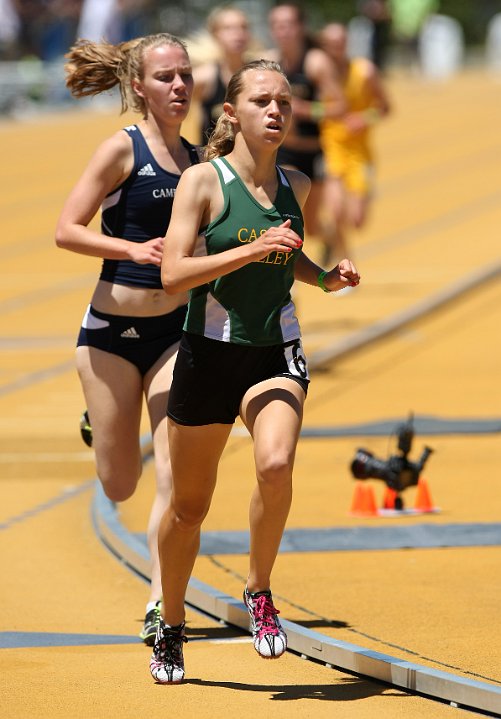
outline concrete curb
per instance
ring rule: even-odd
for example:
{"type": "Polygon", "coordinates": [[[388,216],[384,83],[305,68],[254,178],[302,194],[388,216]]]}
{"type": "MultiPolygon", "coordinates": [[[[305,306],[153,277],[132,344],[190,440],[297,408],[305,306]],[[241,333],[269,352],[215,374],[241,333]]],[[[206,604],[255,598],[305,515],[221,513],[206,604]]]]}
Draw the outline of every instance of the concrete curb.
{"type": "MultiPolygon", "coordinates": [[[[330,667],[334,667],[375,679],[415,692],[449,702],[454,705],[477,709],[499,715],[501,711],[501,687],[465,678],[409,662],[355,645],[334,639],[285,620],[282,623],[288,635],[288,648],[304,657],[319,661],[330,667]]],[[[97,482],[92,511],[94,524],[99,537],[115,556],[144,578],[150,579],[148,552],[144,544],[122,526],[119,520],[116,505],[106,498],[99,482],[97,482]]],[[[244,603],[196,579],[192,578],[189,583],[186,599],[188,604],[231,625],[249,632],[249,618],[244,603]]]]}

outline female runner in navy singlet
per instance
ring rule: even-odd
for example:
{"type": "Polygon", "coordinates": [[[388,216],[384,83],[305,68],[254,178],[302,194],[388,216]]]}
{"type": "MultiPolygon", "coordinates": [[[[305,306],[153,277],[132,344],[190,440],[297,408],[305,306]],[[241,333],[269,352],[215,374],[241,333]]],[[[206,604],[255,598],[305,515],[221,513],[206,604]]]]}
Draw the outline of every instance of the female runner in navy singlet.
{"type": "Polygon", "coordinates": [[[84,317],[77,344],[76,363],[91,422],[97,472],[106,495],[113,501],[124,501],[133,494],[141,474],[140,419],[145,395],[153,441],[156,477],[156,493],[150,515],[147,532],[151,561],[151,589],[141,638],[149,646],[154,641],[160,610],[161,588],[157,539],[159,522],[170,498],[171,478],[165,411],[174,361],[186,312],[187,293],[183,292],[168,296],[162,288],[160,272],[164,238],[169,223],[173,200],[181,172],[199,161],[198,150],[180,136],[180,128],[188,113],[193,89],[191,64],[183,42],[163,32],[117,45],[80,41],[68,52],[67,84],[74,97],[96,95],[119,84],[123,111],[131,109],[143,115],[140,121],[115,133],[100,145],[68,197],[58,221],[55,239],[58,247],[103,259],[101,274],[84,317]],[[88,226],[101,206],[101,232],[88,226]]]}

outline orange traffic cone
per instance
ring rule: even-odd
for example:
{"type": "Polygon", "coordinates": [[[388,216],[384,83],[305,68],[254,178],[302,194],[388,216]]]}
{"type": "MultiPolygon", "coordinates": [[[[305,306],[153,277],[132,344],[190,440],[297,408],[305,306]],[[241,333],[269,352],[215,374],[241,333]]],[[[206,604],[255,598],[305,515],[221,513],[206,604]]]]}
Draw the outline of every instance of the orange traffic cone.
{"type": "Polygon", "coordinates": [[[397,491],[389,487],[386,487],[385,493],[383,499],[383,509],[395,509],[395,501],[397,497],[397,491]]]}
{"type": "Polygon", "coordinates": [[[355,514],[360,511],[363,505],[364,485],[360,480],[355,483],[354,489],[350,511],[351,514],[355,514]]]}
{"type": "Polygon", "coordinates": [[[373,487],[359,480],[355,485],[350,513],[353,515],[362,516],[373,516],[377,515],[377,509],[374,491],[373,487]]]}
{"type": "Polygon", "coordinates": [[[415,510],[422,512],[430,512],[434,511],[433,503],[427,481],[425,479],[419,478],[417,486],[417,491],[415,501],[415,510]]]}

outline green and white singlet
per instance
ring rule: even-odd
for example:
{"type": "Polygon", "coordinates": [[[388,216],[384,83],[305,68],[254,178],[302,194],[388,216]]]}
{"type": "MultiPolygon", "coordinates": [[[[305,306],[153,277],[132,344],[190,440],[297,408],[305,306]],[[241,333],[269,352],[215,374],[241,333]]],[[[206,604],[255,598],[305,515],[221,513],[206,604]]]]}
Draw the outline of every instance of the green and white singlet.
{"type": "MultiPolygon", "coordinates": [[[[192,290],[184,328],[187,332],[226,342],[247,345],[265,346],[282,344],[300,338],[300,329],[290,292],[294,279],[294,267],[302,248],[284,252],[273,251],[262,260],[250,263],[239,269],[192,290]]],[[[277,165],[278,189],[273,207],[265,208],[254,198],[225,158],[217,158],[211,161],[218,173],[224,197],[224,206],[220,215],[206,227],[197,240],[195,256],[211,255],[237,247],[254,240],[272,226],[278,226],[290,218],[292,228],[303,240],[304,232],[302,212],[287,178],[277,165]]]]}

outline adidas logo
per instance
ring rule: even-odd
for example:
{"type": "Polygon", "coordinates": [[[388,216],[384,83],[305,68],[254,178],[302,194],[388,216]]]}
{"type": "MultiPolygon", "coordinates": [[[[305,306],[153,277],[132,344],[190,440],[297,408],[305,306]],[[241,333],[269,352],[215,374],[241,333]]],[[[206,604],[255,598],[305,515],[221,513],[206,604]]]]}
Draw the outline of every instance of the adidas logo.
{"type": "Polygon", "coordinates": [[[128,329],[123,332],[122,332],[120,336],[124,338],[138,339],[141,337],[140,336],[137,332],[134,326],[133,326],[128,329]]]}
{"type": "Polygon", "coordinates": [[[138,172],[138,176],[156,176],[156,172],[154,171],[152,166],[151,163],[147,163],[146,165],[141,168],[138,172]]]}

